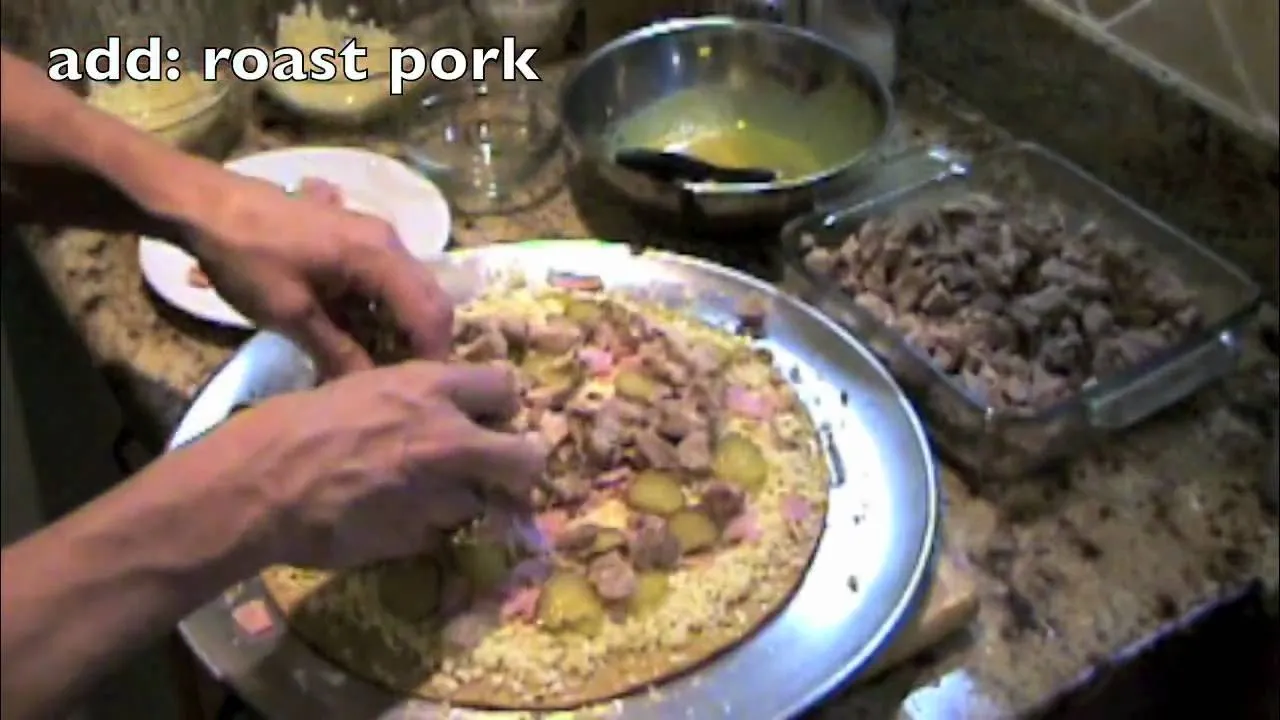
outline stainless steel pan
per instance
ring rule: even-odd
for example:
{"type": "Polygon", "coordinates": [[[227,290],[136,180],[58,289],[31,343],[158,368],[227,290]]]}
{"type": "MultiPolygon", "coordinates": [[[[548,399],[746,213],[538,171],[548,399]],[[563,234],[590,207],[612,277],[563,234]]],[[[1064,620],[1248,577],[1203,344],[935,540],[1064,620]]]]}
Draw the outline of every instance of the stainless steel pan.
{"type": "MultiPolygon", "coordinates": [[[[560,100],[560,115],[571,149],[615,189],[640,208],[676,218],[690,227],[724,230],[782,222],[855,184],[860,165],[881,143],[893,119],[891,94],[868,67],[848,51],[810,31],[772,23],[723,17],[672,20],[642,28],[605,45],[585,60],[565,81],[560,100]],[[642,147],[657,150],[671,138],[730,131],[738,125],[755,127],[770,137],[782,138],[815,161],[816,169],[804,175],[767,182],[707,182],[656,178],[619,165],[612,160],[619,149],[642,147]]],[[[758,166],[756,157],[743,161],[758,166]]]]}

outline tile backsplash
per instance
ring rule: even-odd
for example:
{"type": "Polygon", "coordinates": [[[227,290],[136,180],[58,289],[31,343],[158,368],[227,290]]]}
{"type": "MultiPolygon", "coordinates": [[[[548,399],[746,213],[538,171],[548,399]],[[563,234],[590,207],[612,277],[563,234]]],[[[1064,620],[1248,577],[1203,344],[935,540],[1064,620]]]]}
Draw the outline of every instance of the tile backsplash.
{"type": "Polygon", "coordinates": [[[1275,0],[1027,0],[1030,4],[1069,23],[1072,27],[1163,79],[1180,86],[1200,102],[1271,143],[1277,143],[1280,102],[1280,6],[1275,0]]]}

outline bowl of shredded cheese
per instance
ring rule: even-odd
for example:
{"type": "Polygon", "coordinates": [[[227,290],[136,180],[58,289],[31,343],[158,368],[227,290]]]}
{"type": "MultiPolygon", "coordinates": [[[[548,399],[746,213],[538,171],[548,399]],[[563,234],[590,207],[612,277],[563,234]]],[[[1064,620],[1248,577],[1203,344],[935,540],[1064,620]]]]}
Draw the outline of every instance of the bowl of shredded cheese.
{"type": "Polygon", "coordinates": [[[87,87],[89,104],[115,116],[178,147],[217,157],[229,152],[243,129],[244,105],[248,100],[247,88],[233,79],[221,78],[215,81],[206,81],[196,71],[187,71],[175,79],[143,81],[128,79],[112,82],[90,82],[87,87]]]}
{"type": "Polygon", "coordinates": [[[253,44],[261,23],[257,4],[222,0],[136,0],[100,3],[90,7],[77,0],[40,0],[37,7],[40,22],[34,24],[28,37],[18,40],[18,48],[35,58],[48,57],[49,48],[72,48],[83,56],[91,49],[115,43],[119,53],[112,64],[122,77],[118,80],[85,80],[77,85],[91,105],[182,149],[219,158],[230,152],[246,128],[253,93],[250,85],[237,79],[224,62],[215,68],[203,67],[206,48],[240,48],[253,44]],[[153,79],[133,79],[128,71],[134,61],[153,79]],[[214,70],[210,80],[204,79],[208,70],[214,70]],[[145,54],[130,60],[139,50],[145,54]]]}
{"type": "Polygon", "coordinates": [[[574,14],[580,6],[580,0],[468,0],[468,6],[482,33],[491,41],[510,36],[517,38],[524,47],[539,47],[545,53],[550,55],[558,45],[563,45],[572,23],[574,14]]]}
{"type": "Polygon", "coordinates": [[[269,76],[264,82],[267,94],[286,109],[307,118],[337,125],[362,125],[385,117],[397,108],[422,96],[431,84],[429,73],[419,80],[406,83],[403,93],[394,96],[391,91],[392,48],[416,48],[429,58],[433,49],[446,46],[469,48],[468,19],[459,5],[441,5],[437,0],[403,0],[399,2],[340,5],[334,0],[304,1],[294,5],[274,18],[275,46],[296,48],[302,51],[309,71],[315,69],[310,60],[311,52],[319,48],[340,49],[352,39],[367,52],[359,66],[368,74],[363,80],[352,80],[343,75],[339,60],[337,77],[330,80],[278,81],[269,76]]]}

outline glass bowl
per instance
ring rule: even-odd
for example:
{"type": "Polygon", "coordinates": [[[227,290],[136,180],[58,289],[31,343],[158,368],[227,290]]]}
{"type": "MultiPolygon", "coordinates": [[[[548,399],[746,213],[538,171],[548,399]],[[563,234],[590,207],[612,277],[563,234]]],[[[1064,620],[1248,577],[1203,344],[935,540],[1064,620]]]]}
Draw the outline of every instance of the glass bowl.
{"type": "Polygon", "coordinates": [[[87,102],[174,146],[214,158],[223,158],[232,151],[244,129],[244,119],[251,103],[251,96],[246,85],[230,77],[219,77],[218,83],[206,82],[193,72],[175,80],[146,81],[86,82],[87,102]]]}
{"type": "Polygon", "coordinates": [[[278,81],[269,76],[262,81],[267,95],[285,109],[304,118],[335,126],[361,126],[380,120],[440,85],[427,71],[421,79],[407,83],[401,95],[391,94],[391,49],[396,48],[418,48],[428,60],[435,49],[453,47],[468,53],[472,45],[470,18],[458,0],[398,0],[391,2],[368,0],[311,0],[269,0],[265,19],[266,33],[278,48],[293,47],[308,55],[316,48],[341,48],[352,38],[367,51],[361,66],[368,71],[365,81],[348,81],[340,71],[332,80],[278,81]]]}
{"type": "Polygon", "coordinates": [[[530,202],[539,192],[549,190],[546,174],[560,146],[559,122],[537,83],[517,82],[455,84],[446,91],[423,99],[401,120],[397,140],[400,155],[413,167],[428,176],[441,187],[461,214],[493,214],[530,202]]]}
{"type": "Polygon", "coordinates": [[[516,38],[522,47],[537,47],[545,51],[562,43],[572,24],[574,14],[579,6],[579,0],[468,0],[468,7],[481,33],[492,42],[508,36],[516,38]]]}
{"type": "Polygon", "coordinates": [[[6,48],[16,50],[40,65],[47,65],[52,48],[70,48],[82,54],[105,45],[108,38],[118,39],[121,56],[136,50],[149,49],[142,68],[156,72],[159,79],[79,80],[74,87],[90,104],[174,145],[217,158],[229,153],[244,128],[252,97],[250,85],[239,81],[220,65],[215,81],[203,80],[202,49],[212,47],[242,47],[255,42],[253,4],[201,0],[133,0],[127,3],[102,3],[88,13],[80,0],[43,0],[39,3],[17,3],[14,8],[4,7],[6,48]],[[37,6],[30,16],[23,16],[24,6],[37,6]],[[171,58],[165,50],[178,50],[180,58],[171,58]]]}

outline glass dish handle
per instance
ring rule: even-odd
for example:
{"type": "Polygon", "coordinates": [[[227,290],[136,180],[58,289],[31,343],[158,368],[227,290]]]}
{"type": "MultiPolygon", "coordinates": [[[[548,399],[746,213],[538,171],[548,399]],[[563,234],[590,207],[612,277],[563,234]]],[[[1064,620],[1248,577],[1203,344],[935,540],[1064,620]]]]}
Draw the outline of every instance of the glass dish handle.
{"type": "Polygon", "coordinates": [[[1090,425],[1096,429],[1107,431],[1121,430],[1130,427],[1157,412],[1184,399],[1214,379],[1231,371],[1236,365],[1241,353],[1239,338],[1235,330],[1224,330],[1214,338],[1135,381],[1090,402],[1088,406],[1090,425]]]}
{"type": "Polygon", "coordinates": [[[948,178],[967,176],[971,171],[972,157],[966,153],[943,145],[915,145],[874,160],[870,160],[847,180],[823,195],[817,202],[814,215],[821,216],[833,212],[841,214],[848,212],[860,205],[873,200],[889,199],[916,191],[920,188],[948,178]]]}

